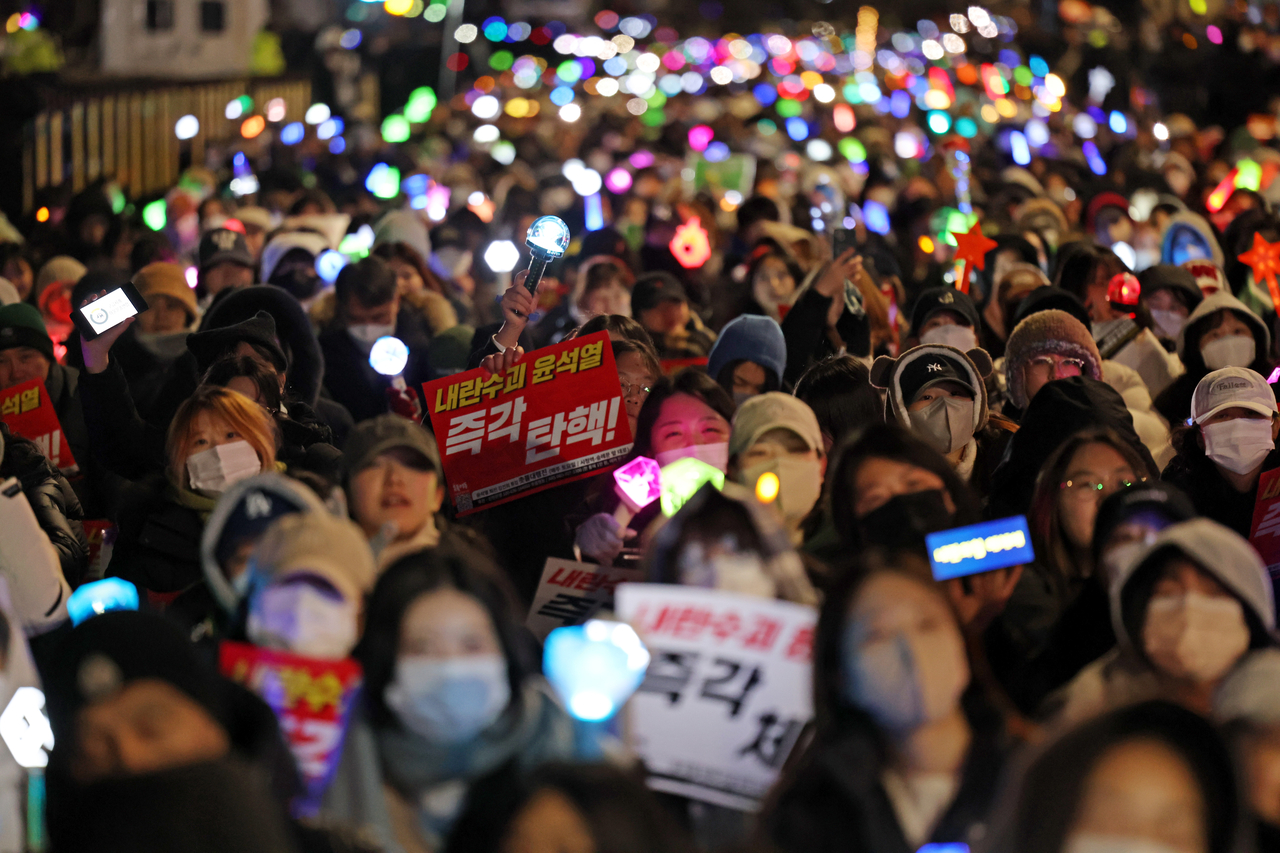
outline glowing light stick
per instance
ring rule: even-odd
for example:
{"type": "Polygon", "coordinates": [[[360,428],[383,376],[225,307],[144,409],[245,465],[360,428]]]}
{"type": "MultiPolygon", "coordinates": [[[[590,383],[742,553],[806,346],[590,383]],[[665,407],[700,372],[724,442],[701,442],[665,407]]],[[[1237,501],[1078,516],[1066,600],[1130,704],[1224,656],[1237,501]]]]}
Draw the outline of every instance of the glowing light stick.
{"type": "Polygon", "coordinates": [[[123,579],[113,577],[82,585],[68,598],[67,611],[74,627],[89,618],[106,612],[120,610],[137,610],[139,606],[139,595],[135,585],[123,579]]]}
{"type": "Polygon", "coordinates": [[[650,661],[650,654],[635,631],[624,623],[591,619],[583,625],[557,628],[548,635],[544,647],[544,671],[548,680],[560,695],[572,716],[586,722],[600,722],[612,717],[641,684],[650,661]]]}
{"type": "Polygon", "coordinates": [[[45,712],[45,697],[40,689],[25,685],[17,690],[0,717],[0,735],[17,763],[28,771],[27,814],[27,849],[36,853],[46,850],[44,769],[48,763],[48,752],[54,747],[54,736],[45,712]]]}
{"type": "Polygon", "coordinates": [[[531,250],[532,256],[527,277],[524,284],[531,294],[536,296],[538,286],[550,262],[555,259],[563,256],[567,250],[570,240],[569,228],[564,221],[554,216],[542,216],[535,220],[528,230],[526,237],[526,244],[531,250]]]}
{"type": "Polygon", "coordinates": [[[621,528],[626,528],[633,517],[643,509],[661,497],[662,492],[660,468],[655,460],[645,457],[639,457],[614,471],[615,491],[622,501],[613,514],[621,528]]]}
{"type": "Polygon", "coordinates": [[[708,482],[712,483],[718,490],[723,488],[725,476],[720,470],[696,458],[686,457],[675,461],[661,469],[661,505],[664,515],[671,517],[708,482]]]}

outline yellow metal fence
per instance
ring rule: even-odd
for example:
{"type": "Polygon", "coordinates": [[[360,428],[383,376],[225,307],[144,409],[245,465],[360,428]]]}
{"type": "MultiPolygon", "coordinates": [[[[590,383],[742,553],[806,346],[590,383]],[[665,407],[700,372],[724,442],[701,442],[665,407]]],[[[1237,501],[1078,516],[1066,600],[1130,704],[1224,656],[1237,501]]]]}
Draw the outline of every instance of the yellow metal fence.
{"type": "Polygon", "coordinates": [[[274,98],[283,98],[287,106],[287,121],[301,120],[312,99],[309,80],[244,79],[169,86],[131,87],[87,93],[40,112],[26,128],[23,157],[23,208],[27,213],[33,209],[38,191],[51,187],[69,186],[74,193],[100,178],[114,178],[133,199],[173,187],[180,175],[183,146],[190,150],[189,164],[203,164],[206,146],[237,138],[243,118],[226,119],[226,103],[247,93],[260,111],[274,98]],[[189,113],[199,119],[199,132],[191,140],[180,141],[173,130],[177,119],[189,113]]]}

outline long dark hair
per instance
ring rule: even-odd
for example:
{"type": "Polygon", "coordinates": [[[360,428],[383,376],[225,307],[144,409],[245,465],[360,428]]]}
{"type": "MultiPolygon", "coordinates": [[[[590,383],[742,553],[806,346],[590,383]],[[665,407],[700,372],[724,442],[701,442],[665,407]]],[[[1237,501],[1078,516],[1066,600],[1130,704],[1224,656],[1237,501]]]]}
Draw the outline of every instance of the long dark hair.
{"type": "Polygon", "coordinates": [[[1074,553],[1065,536],[1060,517],[1060,510],[1065,490],[1061,487],[1071,460],[1079,449],[1090,444],[1106,445],[1120,454],[1138,477],[1155,478],[1159,475],[1138,451],[1115,430],[1104,427],[1092,427],[1076,433],[1061,444],[1043,465],[1037,478],[1028,518],[1037,560],[1051,570],[1055,579],[1076,581],[1092,572],[1092,552],[1087,546],[1078,554],[1074,553]],[[1080,560],[1086,561],[1085,565],[1079,565],[1080,560]]]}
{"type": "Polygon", "coordinates": [[[394,716],[385,704],[384,691],[394,676],[402,621],[407,610],[420,596],[443,589],[451,589],[473,596],[482,604],[492,620],[508,665],[513,705],[520,703],[521,685],[526,677],[537,670],[536,659],[531,656],[533,640],[526,632],[518,615],[521,610],[514,592],[501,569],[485,556],[460,544],[453,543],[409,555],[396,562],[381,575],[369,599],[365,632],[354,654],[364,668],[367,707],[374,726],[394,725],[394,716]]]}
{"type": "Polygon", "coordinates": [[[637,431],[633,455],[653,457],[651,433],[664,403],[675,394],[685,394],[697,398],[722,416],[727,422],[732,423],[735,408],[732,398],[708,375],[700,371],[688,369],[681,372],[674,377],[662,377],[654,386],[640,411],[637,421],[637,431]]]}
{"type": "Polygon", "coordinates": [[[871,385],[868,367],[850,355],[832,355],[815,363],[805,371],[797,382],[793,394],[813,410],[822,431],[832,439],[833,447],[840,446],[847,436],[869,425],[883,422],[884,407],[879,392],[871,385]]]}
{"type": "Polygon", "coordinates": [[[995,818],[989,853],[1060,853],[1073,827],[1087,779],[1097,764],[1115,747],[1137,740],[1153,740],[1172,750],[1188,764],[1204,802],[1209,853],[1226,853],[1249,848],[1244,796],[1227,747],[1211,723],[1196,714],[1177,705],[1156,701],[1127,706],[1072,729],[1038,753],[1021,773],[1008,778],[1001,811],[995,818]]]}
{"type": "Polygon", "coordinates": [[[833,521],[846,548],[855,553],[863,548],[856,511],[857,496],[854,490],[858,469],[871,458],[884,458],[921,468],[938,475],[956,508],[955,527],[975,523],[979,520],[978,499],[945,458],[901,426],[894,424],[877,423],[870,426],[850,438],[834,455],[836,459],[833,469],[828,472],[827,491],[833,521]]]}

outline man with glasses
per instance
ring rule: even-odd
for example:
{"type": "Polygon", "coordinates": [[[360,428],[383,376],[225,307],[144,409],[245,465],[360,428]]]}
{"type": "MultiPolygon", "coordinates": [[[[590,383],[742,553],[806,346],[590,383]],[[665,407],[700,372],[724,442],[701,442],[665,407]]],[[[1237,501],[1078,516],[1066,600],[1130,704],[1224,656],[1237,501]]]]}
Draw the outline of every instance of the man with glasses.
{"type": "Polygon", "coordinates": [[[1015,418],[1025,411],[1028,404],[1045,385],[1054,380],[1083,376],[1097,380],[1103,380],[1101,357],[1089,331],[1079,320],[1064,311],[1053,309],[1033,313],[1020,322],[1008,339],[1004,367],[1007,397],[1015,412],[1006,404],[1004,414],[1015,418]]]}

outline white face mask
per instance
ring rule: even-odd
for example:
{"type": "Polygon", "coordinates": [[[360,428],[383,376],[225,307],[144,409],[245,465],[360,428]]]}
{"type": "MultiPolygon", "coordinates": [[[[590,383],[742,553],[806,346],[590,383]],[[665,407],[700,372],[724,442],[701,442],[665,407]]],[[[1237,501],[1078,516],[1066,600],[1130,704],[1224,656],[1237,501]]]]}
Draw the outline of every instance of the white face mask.
{"type": "Polygon", "coordinates": [[[723,442],[705,444],[697,444],[672,450],[662,451],[655,454],[655,459],[661,468],[683,458],[696,458],[704,462],[722,472],[726,472],[728,465],[728,442],[723,442]]]}
{"type": "Polygon", "coordinates": [[[1274,448],[1274,441],[1272,437],[1272,423],[1271,419],[1238,418],[1202,426],[1206,455],[1227,470],[1243,475],[1251,472],[1257,468],[1274,448]]]}
{"type": "Polygon", "coordinates": [[[434,743],[453,744],[470,740],[497,721],[510,702],[511,694],[507,663],[501,653],[450,658],[434,658],[419,656],[402,656],[397,659],[394,678],[384,692],[384,700],[406,729],[434,743]]]}
{"type": "Polygon", "coordinates": [[[797,522],[806,517],[819,500],[823,484],[821,464],[817,458],[789,454],[753,466],[742,471],[740,481],[754,492],[759,478],[768,471],[778,476],[779,491],[772,504],[787,522],[797,522]]]}
{"type": "Polygon", "coordinates": [[[1246,335],[1232,335],[1214,340],[1201,346],[1201,354],[1206,366],[1211,370],[1234,366],[1248,368],[1253,362],[1256,355],[1256,347],[1253,337],[1246,335]]]}
{"type": "Polygon", "coordinates": [[[920,336],[920,344],[945,345],[954,347],[962,352],[966,352],[978,346],[975,330],[971,327],[952,324],[946,324],[928,330],[920,336]]]}
{"type": "Polygon", "coordinates": [[[186,465],[192,490],[211,495],[219,495],[234,483],[260,473],[261,463],[256,451],[247,441],[238,440],[198,452],[188,457],[186,465]]]}
{"type": "Polygon", "coordinates": [[[373,344],[380,338],[394,334],[395,324],[360,324],[347,326],[348,335],[366,352],[371,351],[373,344]]]}
{"type": "Polygon", "coordinates": [[[901,632],[891,639],[860,648],[854,647],[853,624],[846,628],[844,657],[845,699],[867,711],[880,725],[893,732],[905,732],[942,719],[954,711],[969,681],[970,672],[960,637],[942,631],[920,632],[901,632]]]}
{"type": "Polygon", "coordinates": [[[924,408],[909,413],[912,430],[935,450],[945,456],[965,446],[973,436],[975,401],[949,397],[940,397],[924,408]]]}
{"type": "Polygon", "coordinates": [[[1233,597],[1208,596],[1194,591],[1178,595],[1153,597],[1148,604],[1142,639],[1144,651],[1156,667],[1175,677],[1189,679],[1199,683],[1215,681],[1224,675],[1249,648],[1250,636],[1241,603],[1233,597]]]}
{"type": "Polygon", "coordinates": [[[776,597],[776,585],[766,571],[764,563],[759,554],[753,551],[737,551],[737,542],[730,536],[727,541],[722,542],[720,552],[713,556],[708,556],[702,542],[694,541],[687,545],[679,558],[680,584],[730,592],[765,598],[776,597]]]}
{"type": "Polygon", "coordinates": [[[1150,314],[1155,325],[1161,336],[1172,340],[1176,340],[1186,322],[1187,315],[1181,312],[1162,310],[1152,310],[1150,314]]]}
{"type": "Polygon", "coordinates": [[[357,606],[334,593],[328,594],[307,583],[286,583],[268,587],[254,600],[248,618],[246,631],[250,641],[259,646],[282,649],[306,657],[328,660],[338,660],[347,657],[358,641],[357,606]]]}
{"type": "Polygon", "coordinates": [[[1084,833],[1077,833],[1069,837],[1063,847],[1063,853],[1177,853],[1176,849],[1159,842],[1145,838],[1084,833]]]}

